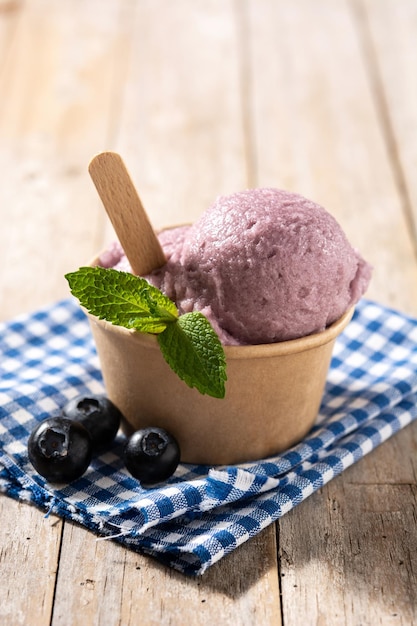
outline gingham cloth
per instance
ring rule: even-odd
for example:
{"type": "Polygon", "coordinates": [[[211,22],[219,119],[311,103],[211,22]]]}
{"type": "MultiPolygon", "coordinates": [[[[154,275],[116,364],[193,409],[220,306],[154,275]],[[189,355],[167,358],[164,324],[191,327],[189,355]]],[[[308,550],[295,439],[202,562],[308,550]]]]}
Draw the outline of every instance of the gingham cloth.
{"type": "Polygon", "coordinates": [[[0,490],[12,497],[36,504],[43,509],[79,523],[105,537],[118,541],[135,550],[146,553],[187,574],[200,574],[218,560],[270,524],[417,417],[417,320],[365,300],[359,302],[352,322],[337,340],[318,422],[302,442],[278,456],[261,461],[232,467],[181,465],[170,480],[157,488],[145,490],[125,471],[121,458],[123,435],[118,436],[112,449],[94,460],[84,476],[64,488],[57,488],[35,473],[27,459],[27,436],[39,420],[59,413],[61,407],[76,394],[101,393],[105,390],[87,320],[75,301],[68,299],[0,326],[0,490]]]}

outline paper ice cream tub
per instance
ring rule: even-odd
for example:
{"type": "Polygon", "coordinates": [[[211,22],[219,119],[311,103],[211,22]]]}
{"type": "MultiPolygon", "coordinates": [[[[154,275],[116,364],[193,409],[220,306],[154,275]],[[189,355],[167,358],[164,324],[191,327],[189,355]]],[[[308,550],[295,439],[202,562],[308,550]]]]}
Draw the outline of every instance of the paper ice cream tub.
{"type": "Polygon", "coordinates": [[[303,439],[317,419],[336,338],[348,324],[353,314],[353,307],[324,331],[297,339],[271,344],[232,346],[224,346],[227,368],[226,394],[224,399],[213,398],[187,386],[171,369],[164,359],[155,336],[119,327],[88,314],[107,394],[124,415],[123,429],[127,435],[138,429],[150,426],[158,426],[172,433],[179,442],[182,462],[215,465],[227,465],[266,458],[281,452],[303,439]]]}

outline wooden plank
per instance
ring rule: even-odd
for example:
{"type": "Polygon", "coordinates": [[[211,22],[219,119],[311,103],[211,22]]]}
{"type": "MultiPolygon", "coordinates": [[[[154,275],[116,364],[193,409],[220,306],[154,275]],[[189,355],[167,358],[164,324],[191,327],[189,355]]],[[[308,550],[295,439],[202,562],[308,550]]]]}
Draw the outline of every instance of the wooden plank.
{"type": "Polygon", "coordinates": [[[417,513],[415,451],[417,443],[417,425],[413,424],[366,457],[282,519],[280,537],[281,581],[286,624],[297,624],[301,614],[310,614],[312,622],[337,626],[347,624],[393,624],[411,625],[417,622],[416,573],[417,569],[415,521],[417,513]],[[290,600],[297,595],[297,603],[290,600]]]}
{"type": "Polygon", "coordinates": [[[131,57],[130,73],[126,83],[119,134],[115,142],[115,150],[121,153],[137,187],[145,208],[156,227],[193,221],[220,195],[246,187],[247,175],[243,126],[237,26],[234,11],[241,8],[230,1],[179,0],[172,4],[163,0],[144,0],[138,7],[131,57]]]}
{"type": "MultiPolygon", "coordinates": [[[[157,0],[148,0],[138,5],[132,29],[131,61],[126,78],[126,88],[123,93],[119,131],[112,148],[122,155],[152,222],[157,227],[173,223],[193,221],[219,193],[227,193],[246,186],[245,138],[243,128],[236,18],[236,2],[220,0],[208,2],[183,0],[173,3],[157,0]]],[[[270,529],[235,553],[217,564],[201,579],[190,580],[156,565],[149,559],[125,552],[107,541],[94,545],[82,529],[66,527],[62,550],[55,605],[54,623],[60,624],[97,619],[97,614],[106,616],[107,623],[137,624],[138,609],[147,623],[197,624],[224,623],[276,625],[280,623],[280,607],[274,531],[270,529]],[[82,586],[83,602],[79,602],[81,581],[97,580],[94,590],[82,586]],[[74,551],[84,553],[75,566],[74,551]],[[178,598],[186,596],[186,602],[178,603],[178,598]]],[[[103,242],[115,235],[108,226],[103,242]]]]}
{"type": "Polygon", "coordinates": [[[26,626],[30,623],[36,626],[50,623],[57,567],[61,540],[62,522],[52,515],[46,519],[38,511],[24,503],[18,502],[2,497],[0,503],[0,623],[10,626],[26,626]]]}
{"type": "Polygon", "coordinates": [[[417,163],[417,139],[414,130],[417,125],[417,79],[415,70],[417,66],[417,41],[416,37],[417,21],[417,4],[412,0],[403,0],[399,2],[392,0],[385,0],[382,11],[378,0],[359,0],[354,4],[358,20],[362,27],[362,37],[366,53],[370,59],[369,65],[370,79],[379,102],[379,112],[381,123],[385,128],[385,134],[392,166],[402,197],[404,208],[409,214],[410,225],[417,239],[417,183],[415,174],[417,163]]]}
{"type": "MultiPolygon", "coordinates": [[[[417,512],[415,484],[372,484],[355,481],[351,471],[347,470],[343,479],[332,482],[315,497],[301,505],[297,513],[288,515],[282,528],[286,538],[281,542],[280,553],[282,561],[282,590],[285,601],[284,612],[286,624],[299,624],[300,615],[308,615],[311,623],[335,625],[358,624],[410,625],[417,622],[417,594],[415,580],[417,564],[417,537],[414,530],[417,512]],[[291,596],[296,596],[297,602],[290,601],[291,596]],[[302,535],[307,539],[300,541],[302,535]]],[[[390,448],[388,444],[380,449],[386,460],[390,448]]]]}
{"type": "Polygon", "coordinates": [[[384,131],[380,126],[351,13],[344,2],[333,3],[322,0],[318,7],[307,0],[295,3],[261,1],[250,3],[248,52],[252,58],[250,71],[254,94],[250,106],[254,112],[253,131],[253,160],[257,165],[257,185],[281,186],[301,193],[321,203],[336,216],[353,244],[360,249],[375,269],[368,296],[389,305],[401,305],[403,310],[412,313],[417,311],[417,270],[413,260],[413,245],[387,153],[384,131]]]}
{"type": "Polygon", "coordinates": [[[129,23],[128,15],[119,17],[119,1],[106,2],[106,11],[100,11],[101,3],[95,0],[88,3],[65,1],[56,6],[45,0],[23,4],[14,44],[14,54],[7,59],[1,76],[0,93],[8,93],[0,102],[0,134],[1,208],[2,222],[8,226],[0,230],[0,263],[9,270],[3,274],[1,287],[2,319],[35,308],[69,293],[64,274],[89,260],[97,248],[102,224],[101,206],[87,172],[88,163],[93,154],[102,149],[113,132],[113,113],[118,104],[118,85],[127,53],[124,32],[129,23]],[[28,281],[28,266],[32,277],[28,281]]]}
{"type": "MultiPolygon", "coordinates": [[[[397,68],[409,62],[406,52],[413,44],[403,42],[400,54],[395,43],[399,37],[415,35],[409,0],[400,3],[407,13],[391,19],[394,2],[366,3],[371,30],[359,30],[361,13],[349,10],[348,0],[288,3],[281,0],[248,0],[244,3],[196,0],[134,0],[102,2],[98,0],[40,0],[19,4],[12,31],[0,13],[0,42],[10,53],[0,61],[0,113],[0,215],[7,228],[0,229],[0,264],[8,269],[0,277],[0,289],[3,319],[68,294],[63,273],[84,261],[112,236],[85,167],[93,153],[109,148],[121,151],[155,226],[195,219],[215,196],[254,184],[282,186],[307,194],[332,210],[354,242],[376,266],[370,296],[416,314],[417,273],[403,192],[388,151],[387,126],[381,122],[379,96],[371,84],[369,69],[376,61],[366,56],[372,44],[383,65],[392,61],[394,67],[378,69],[391,85],[397,68]],[[393,33],[393,47],[388,41],[390,24],[400,19],[402,31],[393,33]]],[[[196,623],[281,624],[273,526],[208,571],[202,579],[189,580],[111,542],[96,542],[91,532],[44,515],[30,506],[1,498],[0,616],[8,624],[49,624],[61,532],[64,528],[52,623],[138,623],[196,623]]],[[[414,520],[416,513],[415,451],[417,432],[413,425],[281,519],[279,541],[285,624],[410,624],[416,621],[414,520]]],[[[400,103],[390,99],[399,154],[409,159],[410,150],[403,130],[400,103]]]]}
{"type": "MultiPolygon", "coordinates": [[[[38,0],[19,4],[12,39],[5,40],[5,15],[0,15],[2,27],[2,45],[7,44],[8,54],[0,60],[0,196],[0,263],[3,270],[0,276],[1,319],[6,319],[69,295],[64,273],[77,267],[91,257],[96,248],[104,218],[96,194],[86,169],[91,156],[100,149],[113,131],[114,120],[111,115],[117,103],[118,85],[126,52],[124,30],[127,26],[130,3],[126,3],[119,20],[120,3],[116,0],[106,1],[106,11],[101,11],[101,2],[63,1],[59,3],[38,0]]],[[[1,555],[0,578],[0,621],[5,624],[42,626],[50,623],[63,522],[54,516],[45,520],[43,511],[4,497],[0,501],[0,537],[1,555]]]]}
{"type": "Polygon", "coordinates": [[[0,0],[0,77],[5,65],[6,60],[13,52],[13,40],[20,15],[19,6],[19,2],[7,0],[0,0]]]}
{"type": "MultiPolygon", "coordinates": [[[[335,215],[352,241],[376,267],[369,296],[412,313],[417,313],[417,268],[414,255],[414,241],[387,149],[386,128],[382,126],[368,73],[369,59],[365,59],[356,16],[346,3],[323,2],[318,3],[252,2],[248,4],[248,54],[254,95],[248,106],[253,113],[253,162],[257,168],[257,184],[288,187],[319,201],[335,215]]],[[[415,537],[410,530],[415,525],[416,487],[414,454],[417,428],[412,426],[359,463],[279,521],[279,542],[284,623],[357,624],[415,623],[415,537]]],[[[378,3],[379,18],[389,30],[389,17],[384,14],[384,3],[378,3]]]]}
{"type": "Polygon", "coordinates": [[[59,573],[53,623],[62,626],[72,626],[82,614],[85,624],[96,624],[134,626],[139,622],[151,626],[168,623],[173,625],[192,624],[198,626],[211,623],[250,626],[254,624],[280,624],[276,567],[276,547],[273,527],[268,528],[251,542],[245,544],[222,562],[220,569],[215,566],[202,577],[188,578],[155,562],[150,558],[139,555],[109,541],[95,541],[94,536],[66,523],[59,573]]]}

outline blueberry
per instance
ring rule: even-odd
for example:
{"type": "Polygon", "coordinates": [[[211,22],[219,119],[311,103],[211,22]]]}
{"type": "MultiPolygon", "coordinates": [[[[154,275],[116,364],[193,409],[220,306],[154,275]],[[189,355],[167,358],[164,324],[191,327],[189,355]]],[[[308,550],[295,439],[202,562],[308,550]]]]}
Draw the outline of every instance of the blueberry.
{"type": "Polygon", "coordinates": [[[90,433],[92,440],[94,452],[99,452],[109,447],[118,432],[120,425],[123,416],[117,407],[106,397],[102,395],[95,395],[85,396],[79,395],[67,403],[63,409],[64,416],[70,419],[82,423],[90,433]]]}
{"type": "Polygon", "coordinates": [[[180,449],[178,443],[172,435],[163,429],[154,427],[150,427],[134,432],[129,438],[124,451],[124,460],[126,467],[133,477],[137,478],[145,486],[149,486],[158,483],[167,479],[175,472],[180,460],[180,449]]]}
{"type": "Polygon", "coordinates": [[[68,483],[83,475],[91,462],[92,454],[92,443],[90,434],[82,424],[62,417],[57,417],[44,420],[31,432],[28,442],[28,453],[29,459],[36,471],[50,482],[63,483],[68,483]]]}

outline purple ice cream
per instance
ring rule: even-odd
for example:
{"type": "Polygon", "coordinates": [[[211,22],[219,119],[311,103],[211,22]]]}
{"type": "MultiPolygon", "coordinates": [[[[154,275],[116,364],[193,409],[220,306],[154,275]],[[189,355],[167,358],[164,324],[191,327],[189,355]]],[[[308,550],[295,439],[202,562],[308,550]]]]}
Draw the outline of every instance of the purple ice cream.
{"type": "MultiPolygon", "coordinates": [[[[270,188],[248,190],[220,198],[192,225],[167,230],[158,235],[167,259],[166,265],[150,274],[147,279],[175,301],[180,312],[200,311],[209,318],[224,345],[272,343],[296,338],[324,330],[359,300],[367,288],[371,275],[371,267],[350,244],[338,223],[324,208],[297,194],[270,188]]],[[[131,269],[117,244],[100,259],[100,264],[126,270],[131,269]]]]}

